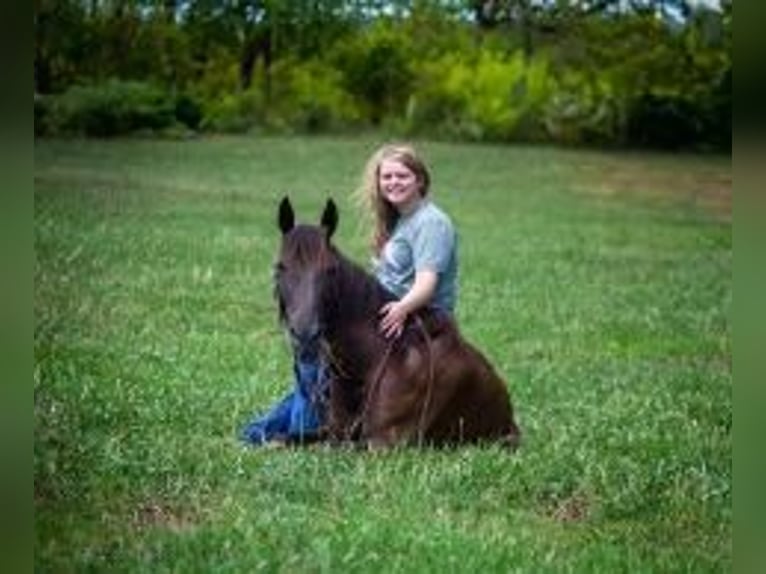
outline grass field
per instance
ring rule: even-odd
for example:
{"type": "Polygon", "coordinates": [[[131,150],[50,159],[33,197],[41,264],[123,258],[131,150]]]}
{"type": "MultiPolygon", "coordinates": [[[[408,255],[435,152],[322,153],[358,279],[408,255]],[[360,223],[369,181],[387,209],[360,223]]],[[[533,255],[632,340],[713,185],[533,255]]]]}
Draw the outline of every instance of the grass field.
{"type": "Polygon", "coordinates": [[[367,260],[365,237],[349,196],[364,161],[378,142],[371,139],[276,139],[226,138],[185,141],[37,141],[35,148],[35,571],[268,572],[719,572],[732,570],[731,166],[729,159],[422,143],[434,175],[434,196],[459,227],[461,267],[458,319],[466,336],[485,352],[507,380],[525,436],[522,448],[513,456],[495,447],[357,452],[320,447],[281,450],[244,448],[235,436],[251,414],[266,408],[289,388],[290,359],[271,295],[271,266],[277,243],[275,212],[278,199],[288,191],[301,219],[315,220],[329,193],[342,210],[337,244],[359,261],[367,260]]]}

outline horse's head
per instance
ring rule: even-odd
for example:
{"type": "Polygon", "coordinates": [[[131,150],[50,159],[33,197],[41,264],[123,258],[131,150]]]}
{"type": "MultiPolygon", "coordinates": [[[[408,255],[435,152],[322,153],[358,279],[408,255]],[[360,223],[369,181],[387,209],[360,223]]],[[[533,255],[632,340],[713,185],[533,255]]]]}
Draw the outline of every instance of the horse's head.
{"type": "Polygon", "coordinates": [[[280,203],[278,214],[278,226],[282,233],[282,241],[275,269],[275,293],[278,300],[280,316],[288,330],[294,343],[302,345],[316,344],[322,333],[322,318],[323,286],[328,270],[335,264],[336,256],[330,244],[330,240],[337,226],[338,220],[337,208],[331,198],[327,201],[319,225],[296,225],[294,212],[289,200],[286,196],[280,203]]]}

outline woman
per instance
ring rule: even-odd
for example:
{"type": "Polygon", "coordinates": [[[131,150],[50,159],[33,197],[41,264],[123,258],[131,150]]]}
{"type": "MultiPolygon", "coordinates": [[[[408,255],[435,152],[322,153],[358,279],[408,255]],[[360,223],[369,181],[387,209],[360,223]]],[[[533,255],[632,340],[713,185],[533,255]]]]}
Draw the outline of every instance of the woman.
{"type": "MultiPolygon", "coordinates": [[[[380,309],[380,330],[388,338],[400,336],[408,317],[417,310],[429,305],[450,314],[454,312],[456,300],[457,267],[457,236],[450,218],[430,200],[430,174],[425,164],[410,145],[386,145],[375,152],[367,163],[357,196],[363,207],[373,218],[373,250],[374,273],[380,283],[399,298],[380,309]]],[[[294,361],[295,383],[293,391],[265,415],[257,418],[244,429],[242,439],[256,445],[274,441],[301,441],[314,439],[323,423],[327,386],[327,375],[317,348],[296,349],[294,361]]]]}

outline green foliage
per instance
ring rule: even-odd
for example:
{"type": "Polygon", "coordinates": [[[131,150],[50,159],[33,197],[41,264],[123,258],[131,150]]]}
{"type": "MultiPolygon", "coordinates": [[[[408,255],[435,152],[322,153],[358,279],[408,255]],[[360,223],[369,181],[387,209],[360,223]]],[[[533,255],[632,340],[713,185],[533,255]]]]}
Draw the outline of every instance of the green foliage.
{"type": "Polygon", "coordinates": [[[383,22],[375,25],[359,34],[356,40],[339,44],[329,57],[343,74],[346,89],[355,95],[364,108],[366,115],[373,124],[378,124],[387,116],[396,116],[404,107],[414,81],[414,73],[412,69],[415,54],[412,50],[409,37],[383,22]]]}
{"type": "Polygon", "coordinates": [[[699,115],[692,100],[680,94],[644,94],[634,100],[629,111],[629,119],[627,127],[627,136],[628,140],[642,146],[652,145],[665,148],[676,149],[691,141],[697,140],[701,134],[702,127],[699,123],[699,115]]]}
{"type": "Polygon", "coordinates": [[[305,132],[331,131],[344,129],[360,122],[361,116],[357,103],[345,89],[344,78],[340,72],[318,58],[301,62],[282,61],[272,69],[272,85],[271,104],[268,109],[267,122],[274,127],[285,126],[294,131],[305,132]]]}
{"type": "Polygon", "coordinates": [[[210,101],[206,102],[204,118],[201,124],[202,130],[227,133],[243,133],[265,123],[265,107],[263,94],[259,90],[252,89],[245,92],[236,92],[232,94],[224,94],[210,101]]]}
{"type": "Polygon", "coordinates": [[[207,102],[214,101],[224,96],[240,91],[237,60],[224,50],[217,50],[214,54],[210,54],[204,64],[200,66],[199,77],[189,89],[202,101],[207,102]]]}
{"type": "Polygon", "coordinates": [[[79,134],[91,136],[105,137],[119,135],[142,130],[159,130],[172,126],[175,121],[175,102],[162,90],[149,84],[116,80],[110,80],[104,83],[96,85],[74,86],[58,97],[48,98],[49,104],[43,120],[46,130],[55,133],[79,134]]]}
{"type": "Polygon", "coordinates": [[[86,19],[84,5],[73,0],[41,0],[34,4],[34,39],[35,45],[34,64],[35,92],[45,94],[61,92],[78,80],[79,76],[87,74],[87,61],[95,55],[88,49],[92,44],[92,24],[86,19]]]}
{"type": "Polygon", "coordinates": [[[546,102],[550,98],[555,84],[546,58],[542,56],[527,62],[519,51],[509,57],[487,50],[481,50],[474,61],[457,54],[449,54],[438,60],[424,63],[419,71],[420,82],[411,102],[408,116],[411,131],[422,132],[435,124],[441,132],[460,139],[503,141],[542,139],[542,128],[539,118],[546,102]]]}
{"type": "Polygon", "coordinates": [[[709,29],[711,22],[724,26],[725,22],[720,15],[708,13],[706,17],[694,17],[681,30],[673,30],[652,16],[634,16],[618,19],[607,27],[594,20],[584,27],[584,43],[588,48],[587,59],[576,64],[591,70],[610,85],[620,113],[619,130],[615,140],[635,145],[667,148],[716,147],[725,151],[729,150],[731,107],[731,85],[726,83],[726,76],[731,67],[731,50],[727,47],[725,26],[714,34],[709,29]]]}
{"type": "MultiPolygon", "coordinates": [[[[109,78],[150,83],[172,95],[188,98],[178,111],[187,127],[212,131],[245,131],[257,127],[279,132],[341,131],[351,127],[382,127],[392,132],[479,141],[548,141],[567,144],[629,145],[730,150],[731,142],[732,2],[724,2],[720,12],[700,6],[684,8],[685,21],[670,20],[636,4],[605,14],[594,8],[614,3],[596,3],[590,15],[568,2],[446,3],[426,1],[393,3],[292,0],[282,2],[92,3],[87,5],[69,0],[45,0],[35,4],[35,88],[42,95],[58,94],[73,86],[108,83],[109,78]]],[[[36,103],[37,134],[48,133],[56,116],[42,98],[36,103]]],[[[89,126],[87,132],[110,132],[118,128],[89,126]]]]}
{"type": "Polygon", "coordinates": [[[553,80],[555,87],[551,96],[544,104],[541,115],[548,137],[553,141],[568,144],[607,144],[621,140],[621,115],[620,103],[607,77],[603,75],[593,75],[580,72],[575,69],[567,69],[553,80]]]}
{"type": "Polygon", "coordinates": [[[525,111],[525,97],[527,93],[526,68],[522,55],[518,54],[507,60],[499,54],[481,51],[475,64],[467,62],[454,67],[447,79],[445,89],[459,100],[464,110],[464,119],[468,125],[476,127],[478,139],[502,140],[511,138],[525,111]]]}
{"type": "Polygon", "coordinates": [[[202,120],[202,111],[201,104],[192,96],[183,92],[175,100],[175,108],[174,113],[176,118],[180,123],[193,130],[198,129],[202,120]]]}
{"type": "Polygon", "coordinates": [[[202,129],[225,132],[243,132],[257,128],[280,132],[312,132],[344,129],[360,121],[361,116],[355,101],[344,89],[342,76],[338,71],[319,60],[296,62],[282,60],[270,70],[267,78],[264,71],[259,71],[251,88],[246,91],[223,95],[207,100],[202,129]],[[268,90],[264,87],[267,82],[271,86],[268,90]]]}

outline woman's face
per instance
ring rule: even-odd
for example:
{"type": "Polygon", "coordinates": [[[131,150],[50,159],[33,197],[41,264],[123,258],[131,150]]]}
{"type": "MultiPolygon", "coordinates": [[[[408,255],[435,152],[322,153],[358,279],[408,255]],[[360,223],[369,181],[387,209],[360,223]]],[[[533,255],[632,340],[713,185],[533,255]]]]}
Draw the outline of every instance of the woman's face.
{"type": "Polygon", "coordinates": [[[401,213],[406,213],[416,206],[421,198],[420,189],[421,185],[417,178],[416,174],[400,161],[393,159],[386,159],[381,162],[378,172],[378,187],[382,197],[395,207],[401,213]]]}

